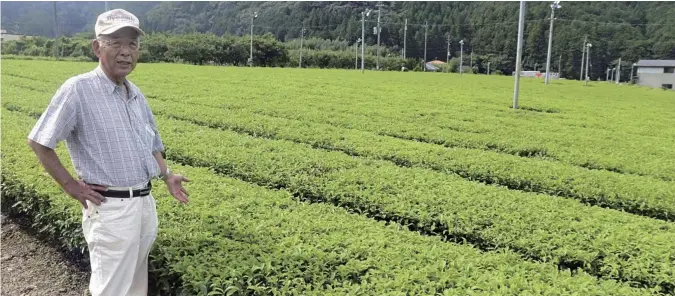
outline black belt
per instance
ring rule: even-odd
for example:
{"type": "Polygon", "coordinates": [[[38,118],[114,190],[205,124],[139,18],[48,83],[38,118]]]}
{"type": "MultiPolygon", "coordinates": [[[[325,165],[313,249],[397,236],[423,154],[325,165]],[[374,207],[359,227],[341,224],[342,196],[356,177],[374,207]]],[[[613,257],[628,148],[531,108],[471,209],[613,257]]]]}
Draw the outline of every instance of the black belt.
{"type": "Polygon", "coordinates": [[[100,191],[96,191],[99,193],[103,196],[105,197],[122,198],[127,198],[145,196],[149,195],[151,191],[152,187],[152,183],[148,181],[147,187],[142,189],[138,189],[132,190],[132,193],[130,197],[130,191],[126,190],[114,190],[100,191]]]}

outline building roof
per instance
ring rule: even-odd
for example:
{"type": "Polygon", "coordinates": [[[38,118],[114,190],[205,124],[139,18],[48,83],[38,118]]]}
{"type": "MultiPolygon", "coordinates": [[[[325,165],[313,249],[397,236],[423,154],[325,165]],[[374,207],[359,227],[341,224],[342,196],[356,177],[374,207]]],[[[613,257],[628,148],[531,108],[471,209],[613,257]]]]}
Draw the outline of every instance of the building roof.
{"type": "Polygon", "coordinates": [[[446,62],[438,60],[433,60],[429,62],[426,63],[431,64],[438,64],[442,65],[447,63],[446,62]]]}
{"type": "Polygon", "coordinates": [[[637,64],[638,67],[675,67],[675,60],[639,60],[637,64]]]}

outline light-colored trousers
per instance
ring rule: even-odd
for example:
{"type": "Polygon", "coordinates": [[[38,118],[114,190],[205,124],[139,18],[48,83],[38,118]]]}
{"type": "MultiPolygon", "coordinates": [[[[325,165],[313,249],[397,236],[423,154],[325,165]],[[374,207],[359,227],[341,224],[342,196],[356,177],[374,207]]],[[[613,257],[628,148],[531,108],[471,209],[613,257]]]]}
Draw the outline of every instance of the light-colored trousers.
{"type": "MultiPolygon", "coordinates": [[[[146,296],[148,288],[148,258],[150,250],[157,236],[158,226],[156,204],[152,195],[129,198],[114,198],[106,197],[107,201],[98,206],[88,201],[88,209],[83,209],[82,230],[88,246],[91,267],[89,290],[92,296],[146,296]]],[[[128,190],[130,187],[109,187],[110,190],[128,190]]]]}

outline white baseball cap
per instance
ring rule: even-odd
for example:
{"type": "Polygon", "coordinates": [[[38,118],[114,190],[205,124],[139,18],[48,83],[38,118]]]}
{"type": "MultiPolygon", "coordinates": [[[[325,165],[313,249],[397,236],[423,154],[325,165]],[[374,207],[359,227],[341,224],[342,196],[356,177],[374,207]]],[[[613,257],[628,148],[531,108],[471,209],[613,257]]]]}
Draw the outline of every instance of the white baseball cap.
{"type": "Polygon", "coordinates": [[[126,27],[130,27],[135,29],[140,35],[144,35],[144,33],[140,28],[140,24],[139,20],[136,16],[129,12],[125,10],[121,9],[116,9],[105,12],[98,16],[97,21],[95,27],[95,36],[111,34],[120,29],[126,27]]]}

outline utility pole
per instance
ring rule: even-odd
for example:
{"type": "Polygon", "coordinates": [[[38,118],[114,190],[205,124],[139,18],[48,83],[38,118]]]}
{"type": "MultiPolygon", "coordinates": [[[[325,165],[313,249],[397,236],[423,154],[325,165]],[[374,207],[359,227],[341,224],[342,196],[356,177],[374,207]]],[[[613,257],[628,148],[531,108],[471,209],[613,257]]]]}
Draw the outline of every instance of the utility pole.
{"type": "Polygon", "coordinates": [[[364,46],[365,40],[365,18],[366,12],[362,12],[362,35],[361,39],[362,45],[361,44],[362,49],[362,53],[361,56],[362,60],[361,67],[361,71],[363,74],[364,70],[364,58],[365,44],[364,46]]]}
{"type": "Polygon", "coordinates": [[[377,46],[376,53],[377,51],[376,65],[376,69],[380,71],[380,36],[381,30],[380,23],[381,11],[380,7],[383,6],[379,1],[377,5],[378,9],[377,29],[377,46]]]}
{"type": "Polygon", "coordinates": [[[450,55],[450,34],[448,34],[447,37],[447,49],[446,64],[447,72],[449,73],[451,72],[449,67],[450,55]]]}
{"type": "Polygon", "coordinates": [[[584,58],[586,50],[587,39],[587,35],[585,35],[584,41],[582,49],[582,55],[580,73],[580,81],[584,79],[583,77],[584,69],[584,58]]]}
{"type": "Polygon", "coordinates": [[[610,81],[608,82],[612,83],[610,82],[615,80],[614,79],[615,75],[616,67],[613,67],[610,75],[610,81]]]}
{"type": "Polygon", "coordinates": [[[406,17],[405,21],[404,32],[404,41],[403,57],[404,59],[406,58],[406,54],[407,36],[407,24],[408,20],[406,17]]]}
{"type": "Polygon", "coordinates": [[[60,58],[59,57],[59,38],[58,27],[57,16],[56,1],[54,1],[53,4],[54,23],[55,41],[54,54],[56,59],[60,58]]]}
{"type": "Polygon", "coordinates": [[[561,65],[562,55],[559,56],[558,69],[558,79],[562,78],[561,65]]]}
{"type": "Polygon", "coordinates": [[[525,1],[520,1],[520,5],[519,20],[518,28],[517,51],[516,64],[514,93],[513,100],[513,108],[518,110],[518,104],[519,86],[521,67],[521,59],[523,40],[524,23],[525,13],[525,1]]]}
{"type": "Polygon", "coordinates": [[[611,77],[609,82],[614,81],[615,77],[615,75],[616,67],[613,67],[611,73],[611,77]]]}
{"type": "Polygon", "coordinates": [[[303,49],[303,45],[305,29],[304,26],[301,31],[301,42],[300,55],[299,64],[299,68],[302,68],[302,59],[303,49]]]}
{"type": "Polygon", "coordinates": [[[370,10],[371,9],[367,9],[367,10],[362,12],[362,35],[361,40],[362,44],[361,53],[361,72],[364,73],[365,59],[365,16],[369,16],[370,10]]]}
{"type": "Polygon", "coordinates": [[[449,63],[450,53],[450,34],[448,34],[447,37],[447,48],[446,63],[449,63]]]}
{"type": "Polygon", "coordinates": [[[617,66],[616,75],[616,84],[619,84],[620,80],[620,76],[621,62],[621,58],[619,58],[619,61],[617,66]]]}
{"type": "Polygon", "coordinates": [[[250,51],[249,64],[252,68],[253,64],[253,21],[255,17],[256,19],[258,15],[257,12],[255,12],[251,15],[250,36],[250,51]]]}
{"type": "Polygon", "coordinates": [[[587,44],[586,45],[587,50],[586,57],[586,73],[585,86],[589,85],[588,84],[589,78],[589,64],[590,50],[593,44],[589,43],[587,44]]]}
{"type": "MultiPolygon", "coordinates": [[[[450,34],[448,34],[447,37],[447,49],[446,64],[449,65],[450,53],[450,34]]],[[[448,73],[450,73],[449,68],[448,66],[448,73]]]]}
{"type": "Polygon", "coordinates": [[[473,66],[472,68],[473,58],[473,51],[471,51],[470,54],[470,67],[472,70],[473,73],[473,66]]]}
{"type": "Polygon", "coordinates": [[[464,41],[462,40],[460,40],[460,71],[460,75],[464,74],[463,73],[463,47],[464,41]]]}
{"type": "Polygon", "coordinates": [[[606,80],[609,84],[610,81],[609,76],[610,69],[608,67],[606,70],[606,80]]]}
{"type": "Polygon", "coordinates": [[[425,42],[424,57],[423,68],[426,73],[427,52],[427,37],[428,25],[428,21],[425,21],[425,26],[424,24],[425,30],[425,42]]]}
{"type": "Polygon", "coordinates": [[[361,38],[358,38],[355,44],[355,70],[358,70],[358,43],[361,42],[361,38]]]}
{"type": "Polygon", "coordinates": [[[554,3],[550,5],[551,9],[551,18],[550,23],[549,38],[548,49],[547,60],[546,69],[545,84],[548,84],[550,79],[551,74],[550,73],[550,68],[552,49],[552,43],[554,15],[555,9],[558,9],[562,7],[559,5],[559,1],[554,1],[554,3]]]}

